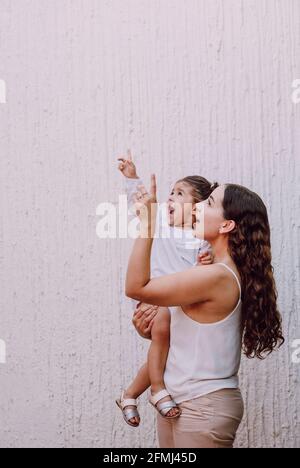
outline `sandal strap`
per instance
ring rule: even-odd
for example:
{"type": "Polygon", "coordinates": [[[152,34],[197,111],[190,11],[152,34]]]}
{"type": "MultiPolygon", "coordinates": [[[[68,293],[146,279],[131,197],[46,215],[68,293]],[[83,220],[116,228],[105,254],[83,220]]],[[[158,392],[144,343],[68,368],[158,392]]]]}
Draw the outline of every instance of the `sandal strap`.
{"type": "Polygon", "coordinates": [[[170,396],[170,395],[166,389],[164,389],[153,395],[151,396],[150,401],[153,405],[156,405],[157,401],[158,402],[165,397],[170,396]]]}
{"type": "Polygon", "coordinates": [[[137,406],[137,401],[134,399],[124,399],[126,400],[121,400],[121,404],[123,409],[128,406],[137,406]]]}
{"type": "Polygon", "coordinates": [[[125,407],[130,406],[138,406],[138,404],[136,399],[124,399],[124,396],[125,390],[123,390],[121,396],[120,401],[122,409],[122,411],[125,407]]]}
{"type": "Polygon", "coordinates": [[[139,414],[137,410],[135,409],[124,409],[123,412],[127,420],[127,421],[131,419],[131,418],[138,417],[139,417],[139,414]]]}
{"type": "Polygon", "coordinates": [[[160,403],[156,406],[160,409],[171,408],[177,407],[177,405],[172,399],[171,401],[163,402],[164,403],[160,403]]]}
{"type": "Polygon", "coordinates": [[[172,408],[177,408],[177,406],[175,402],[173,401],[168,401],[170,402],[165,402],[157,405],[157,407],[156,407],[161,415],[165,416],[172,408]]]}

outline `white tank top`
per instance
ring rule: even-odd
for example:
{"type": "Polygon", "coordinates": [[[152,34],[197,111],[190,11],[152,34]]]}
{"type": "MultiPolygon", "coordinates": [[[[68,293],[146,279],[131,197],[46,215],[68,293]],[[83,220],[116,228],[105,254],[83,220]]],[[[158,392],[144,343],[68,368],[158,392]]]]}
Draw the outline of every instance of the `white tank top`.
{"type": "Polygon", "coordinates": [[[181,403],[224,388],[238,388],[239,384],[238,377],[238,371],[240,366],[242,341],[241,318],[241,286],[238,278],[234,271],[223,263],[217,263],[228,269],[236,279],[240,290],[239,300],[234,310],[223,320],[213,323],[206,324],[197,322],[184,313],[181,307],[171,307],[171,326],[170,347],[164,377],[166,388],[176,402],[181,403]]]}

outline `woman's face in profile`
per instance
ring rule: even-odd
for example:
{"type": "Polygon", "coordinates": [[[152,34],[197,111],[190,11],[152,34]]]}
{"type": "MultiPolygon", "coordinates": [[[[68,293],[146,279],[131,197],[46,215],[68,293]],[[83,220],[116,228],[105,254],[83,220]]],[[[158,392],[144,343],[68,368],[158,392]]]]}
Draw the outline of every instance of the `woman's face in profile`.
{"type": "Polygon", "coordinates": [[[214,240],[219,234],[219,230],[222,225],[224,221],[223,212],[223,202],[225,187],[225,185],[221,185],[215,189],[207,200],[201,202],[196,204],[195,211],[192,213],[195,215],[196,221],[193,226],[194,232],[194,237],[201,239],[204,239],[208,241],[214,240]]]}

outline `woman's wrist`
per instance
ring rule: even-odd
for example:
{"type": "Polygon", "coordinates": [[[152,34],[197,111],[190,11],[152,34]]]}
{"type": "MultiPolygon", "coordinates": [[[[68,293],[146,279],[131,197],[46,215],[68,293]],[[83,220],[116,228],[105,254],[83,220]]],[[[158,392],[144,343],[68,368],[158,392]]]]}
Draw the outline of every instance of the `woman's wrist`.
{"type": "Polygon", "coordinates": [[[155,234],[156,225],[157,211],[157,203],[151,203],[151,207],[145,206],[143,210],[142,208],[142,213],[140,213],[140,219],[141,223],[140,225],[141,229],[140,230],[141,236],[142,238],[153,239],[155,234]]]}

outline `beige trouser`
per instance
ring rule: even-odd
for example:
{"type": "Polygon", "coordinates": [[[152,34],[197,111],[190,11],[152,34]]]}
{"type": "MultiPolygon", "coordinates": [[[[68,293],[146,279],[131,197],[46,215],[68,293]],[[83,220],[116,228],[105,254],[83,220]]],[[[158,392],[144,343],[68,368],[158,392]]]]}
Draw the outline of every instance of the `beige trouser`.
{"type": "Polygon", "coordinates": [[[180,403],[178,406],[182,409],[182,413],[180,417],[176,419],[166,419],[158,414],[157,425],[159,444],[159,448],[232,448],[235,439],[236,433],[243,416],[244,408],[242,396],[239,389],[222,389],[195,399],[180,403]]]}

